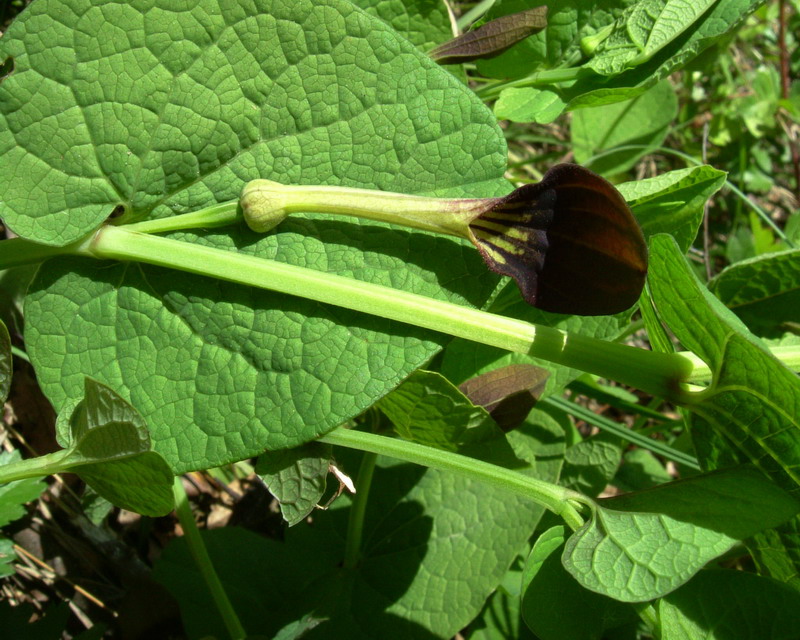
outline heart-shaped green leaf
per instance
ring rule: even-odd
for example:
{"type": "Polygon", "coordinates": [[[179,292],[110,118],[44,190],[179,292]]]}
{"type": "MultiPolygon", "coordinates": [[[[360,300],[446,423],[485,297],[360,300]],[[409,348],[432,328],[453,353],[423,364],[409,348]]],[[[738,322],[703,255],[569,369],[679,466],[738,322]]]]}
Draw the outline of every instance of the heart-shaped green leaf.
{"type": "MultiPolygon", "coordinates": [[[[3,215],[18,232],[42,242],[63,244],[90,231],[119,204],[125,209],[119,223],[170,216],[237,198],[245,182],[260,177],[295,184],[335,184],[449,196],[494,196],[504,192],[505,143],[491,113],[464,86],[383,23],[342,0],[204,0],[181,12],[102,2],[39,0],[23,13],[0,41],[1,52],[15,56],[15,70],[0,86],[0,136],[2,155],[3,215]]],[[[148,266],[62,258],[44,264],[27,300],[27,342],[42,386],[58,409],[80,395],[87,374],[115,389],[143,414],[155,447],[177,471],[217,465],[272,449],[292,447],[322,434],[364,410],[432,356],[445,340],[436,334],[320,304],[148,266]]],[[[172,234],[178,239],[336,273],[470,306],[482,306],[499,279],[485,270],[478,255],[454,240],[400,231],[378,223],[356,223],[309,215],[290,221],[265,238],[243,228],[172,234]]]]}

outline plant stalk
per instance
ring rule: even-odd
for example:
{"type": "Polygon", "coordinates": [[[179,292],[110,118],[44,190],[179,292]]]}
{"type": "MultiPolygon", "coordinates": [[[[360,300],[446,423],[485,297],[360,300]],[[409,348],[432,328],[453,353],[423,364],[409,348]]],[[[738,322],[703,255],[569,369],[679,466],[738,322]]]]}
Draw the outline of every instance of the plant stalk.
{"type": "Polygon", "coordinates": [[[197,566],[227,629],[229,635],[232,640],[243,640],[247,635],[214,568],[193,516],[189,502],[180,476],[175,476],[173,491],[175,498],[176,512],[182,527],[187,546],[194,561],[197,566]]]}
{"type": "Polygon", "coordinates": [[[581,70],[581,67],[570,67],[568,68],[544,70],[525,77],[512,80],[505,80],[484,86],[476,91],[477,96],[484,101],[489,101],[497,98],[504,89],[515,87],[527,87],[556,84],[576,81],[581,70]]]}
{"type": "Polygon", "coordinates": [[[64,449],[48,454],[8,463],[0,466],[0,484],[7,483],[29,478],[42,478],[50,475],[64,472],[68,470],[63,461],[72,453],[72,449],[64,449]]]}
{"type": "Polygon", "coordinates": [[[694,398],[680,386],[691,376],[692,362],[676,354],[663,354],[600,340],[485,312],[395,289],[301,267],[160,237],[129,231],[122,227],[107,226],[98,231],[94,239],[74,252],[103,259],[133,260],[294,295],[386,318],[511,351],[529,355],[612,379],[683,404],[691,404],[694,398]]]}
{"type": "Polygon", "coordinates": [[[399,459],[428,467],[460,474],[506,490],[537,502],[564,519],[571,529],[576,530],[584,525],[584,521],[574,506],[575,502],[586,503],[586,498],[580,494],[565,488],[488,463],[458,454],[394,438],[342,428],[338,428],[318,440],[334,445],[343,446],[399,459]]]}
{"type": "Polygon", "coordinates": [[[364,519],[377,458],[376,454],[367,452],[363,456],[356,481],[357,492],[354,496],[349,516],[345,553],[343,564],[344,569],[354,569],[357,565],[361,555],[361,550],[364,519]]]}
{"type": "Polygon", "coordinates": [[[241,217],[241,212],[238,201],[228,201],[188,213],[124,225],[126,229],[143,233],[160,233],[200,228],[213,228],[226,226],[236,223],[241,217]]]}

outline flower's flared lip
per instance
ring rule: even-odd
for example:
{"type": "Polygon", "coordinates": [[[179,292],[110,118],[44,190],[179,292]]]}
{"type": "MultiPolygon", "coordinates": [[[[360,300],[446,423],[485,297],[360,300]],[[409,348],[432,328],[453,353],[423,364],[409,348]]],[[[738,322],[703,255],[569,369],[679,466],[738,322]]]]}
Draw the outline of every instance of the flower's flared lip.
{"type": "Polygon", "coordinates": [[[561,164],[550,169],[540,182],[523,186],[503,198],[498,198],[493,206],[471,223],[472,239],[489,268],[516,281],[523,297],[529,304],[549,312],[579,315],[608,315],[625,311],[636,303],[644,286],[647,272],[647,246],[640,227],[620,193],[608,181],[579,165],[561,164]]]}

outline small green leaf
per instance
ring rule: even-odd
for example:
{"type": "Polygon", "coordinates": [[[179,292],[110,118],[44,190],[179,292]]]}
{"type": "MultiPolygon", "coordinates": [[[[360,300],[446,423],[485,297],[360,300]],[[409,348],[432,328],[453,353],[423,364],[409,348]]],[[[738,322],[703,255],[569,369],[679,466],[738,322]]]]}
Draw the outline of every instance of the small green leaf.
{"type": "Polygon", "coordinates": [[[606,75],[618,74],[630,67],[643,64],[693,26],[717,0],[643,0],[632,5],[618,20],[612,33],[598,47],[592,60],[587,66],[599,73],[606,75]]]}
{"type": "Polygon", "coordinates": [[[628,182],[618,185],[619,190],[628,202],[646,237],[659,233],[671,233],[684,253],[688,250],[696,236],[704,214],[704,207],[707,201],[725,183],[726,173],[706,165],[668,172],[652,178],[628,182]]]}
{"type": "Polygon", "coordinates": [[[523,575],[522,613],[526,622],[540,640],[595,640],[602,637],[603,632],[617,627],[636,618],[636,613],[630,605],[619,603],[608,597],[585,589],[565,570],[561,562],[561,557],[567,538],[566,527],[556,526],[546,531],[538,538],[526,563],[523,575]]]}
{"type": "Polygon", "coordinates": [[[173,509],[172,481],[174,476],[161,456],[150,450],[150,437],[143,419],[132,407],[108,387],[88,378],[85,382],[85,399],[77,405],[70,418],[71,431],[69,447],[70,452],[63,462],[65,469],[78,474],[99,494],[118,506],[147,515],[158,516],[164,515],[173,509]]]}
{"type": "Polygon", "coordinates": [[[565,568],[586,588],[625,602],[641,602],[664,596],[686,582],[709,561],[730,549],[736,542],[789,519],[800,510],[800,504],[755,470],[743,467],[671,483],[641,492],[603,500],[591,520],[568,540],[563,557],[565,568]]]}
{"type": "Polygon", "coordinates": [[[694,640],[701,638],[709,640],[791,640],[800,637],[800,595],[797,591],[770,579],[743,571],[725,570],[703,570],[684,586],[660,600],[657,604],[660,624],[661,640],[694,640]]]}
{"type": "Polygon", "coordinates": [[[494,112],[499,121],[506,119],[513,122],[547,124],[551,123],[563,112],[566,105],[559,95],[551,90],[528,87],[516,88],[511,87],[502,91],[494,106],[494,112]]]}
{"type": "Polygon", "coordinates": [[[662,143],[666,136],[670,125],[678,114],[678,100],[671,84],[667,81],[662,81],[641,95],[624,102],[578,110],[573,115],[571,128],[575,161],[602,175],[612,175],[629,170],[641,157],[662,143]],[[646,145],[644,149],[614,149],[626,145],[646,145]]]}
{"type": "Polygon", "coordinates": [[[796,516],[792,520],[777,527],[760,532],[746,542],[760,573],[793,587],[796,591],[800,591],[800,517],[796,516]]]}
{"type": "Polygon", "coordinates": [[[622,458],[622,451],[618,445],[594,437],[582,441],[568,448],[565,454],[564,467],[562,472],[561,483],[584,494],[592,497],[596,496],[603,490],[614,475],[622,458]]]}
{"type": "MultiPolygon", "coordinates": [[[[47,487],[46,483],[36,478],[29,478],[0,485],[0,528],[23,517],[26,513],[25,504],[37,499],[47,487]]],[[[21,460],[21,456],[17,450],[0,452],[0,465],[4,465],[21,460]]]]}
{"type": "Polygon", "coordinates": [[[324,622],[324,619],[316,618],[311,614],[307,614],[299,620],[290,623],[284,627],[274,636],[272,640],[298,640],[306,635],[310,631],[324,622]]]}
{"type": "Polygon", "coordinates": [[[800,248],[783,252],[762,255],[735,264],[725,269],[709,283],[709,289],[755,333],[768,337],[780,337],[786,330],[787,323],[800,323],[800,248]]]}
{"type": "Polygon", "coordinates": [[[547,6],[542,6],[492,20],[480,26],[434,48],[428,55],[439,64],[450,64],[473,61],[478,59],[495,57],[526,38],[543,30],[547,25],[547,6]]]}
{"type": "Polygon", "coordinates": [[[669,236],[658,235],[651,238],[651,259],[653,263],[649,280],[659,317],[685,346],[704,360],[713,373],[713,381],[706,390],[687,399],[694,415],[709,423],[776,482],[792,493],[800,492],[800,379],[773,356],[759,340],[748,331],[741,321],[705,288],[688,266],[680,250],[669,236]]]}
{"type": "Polygon", "coordinates": [[[10,337],[6,326],[4,322],[0,319],[0,407],[8,397],[10,389],[13,365],[12,361],[10,337]]]}
{"type": "MultiPolygon", "coordinates": [[[[14,545],[14,541],[0,535],[0,578],[14,574],[15,570],[12,563],[17,559],[17,555],[13,547],[14,545]]],[[[8,626],[3,627],[8,631],[8,626]]]]}
{"type": "Polygon", "coordinates": [[[292,526],[304,520],[315,508],[325,492],[328,472],[331,459],[331,446],[316,442],[311,442],[289,450],[268,451],[259,456],[255,471],[262,479],[271,493],[280,503],[281,514],[288,525],[292,526]]]}

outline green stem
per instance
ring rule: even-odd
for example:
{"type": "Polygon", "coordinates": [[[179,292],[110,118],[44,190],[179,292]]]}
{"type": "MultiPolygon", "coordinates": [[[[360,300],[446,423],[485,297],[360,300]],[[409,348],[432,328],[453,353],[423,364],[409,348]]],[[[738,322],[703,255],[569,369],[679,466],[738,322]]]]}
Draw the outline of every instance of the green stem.
{"type": "Polygon", "coordinates": [[[525,77],[512,80],[506,80],[487,85],[479,89],[475,92],[482,101],[489,101],[497,98],[504,89],[515,87],[523,87],[548,85],[571,82],[576,80],[582,68],[578,67],[568,67],[570,68],[554,69],[541,71],[525,77]]]}
{"type": "Polygon", "coordinates": [[[432,468],[447,471],[478,480],[533,500],[563,518],[570,528],[576,530],[585,524],[573,503],[588,504],[586,498],[577,492],[476,459],[410,442],[364,432],[339,428],[320,438],[322,442],[388,456],[432,468]]]}
{"type": "Polygon", "coordinates": [[[21,349],[17,347],[12,345],[11,348],[11,352],[13,356],[22,359],[30,364],[31,362],[29,357],[27,353],[21,349]]]}
{"type": "Polygon", "coordinates": [[[461,30],[470,25],[479,18],[481,17],[492,8],[496,1],[497,0],[482,0],[457,19],[457,27],[461,30]]]}
{"type": "Polygon", "coordinates": [[[84,241],[63,247],[40,244],[21,238],[14,238],[0,241],[0,270],[31,264],[38,263],[55,256],[72,253],[79,251],[84,241]]]}
{"type": "Polygon", "coordinates": [[[189,551],[208,589],[232,640],[242,640],[247,636],[214,568],[195,521],[180,476],[176,476],[174,481],[173,490],[176,507],[176,513],[179,519],[189,551]]]}
{"type": "Polygon", "coordinates": [[[661,354],[528,323],[395,289],[301,267],[165,238],[128,231],[124,228],[105,227],[97,233],[93,242],[74,252],[103,259],[134,260],[294,295],[394,320],[518,353],[526,354],[599,375],[684,404],[691,404],[694,398],[680,387],[691,374],[693,364],[685,358],[674,354],[661,354]]]}
{"type": "Polygon", "coordinates": [[[362,459],[358,474],[356,486],[357,491],[354,497],[350,511],[344,561],[343,565],[345,569],[354,569],[360,559],[364,519],[377,457],[375,453],[365,453],[362,459]]]}
{"type": "Polygon", "coordinates": [[[582,420],[624,440],[692,469],[700,472],[701,468],[695,457],[673,448],[666,444],[643,435],[594,412],[582,406],[561,397],[552,396],[544,399],[543,404],[555,407],[576,418],[582,420]]]}
{"type": "MultiPolygon", "coordinates": [[[[712,373],[710,367],[692,352],[679,352],[673,355],[681,357],[691,363],[691,371],[684,381],[690,383],[704,382],[712,379],[712,373]]],[[[778,360],[785,366],[794,372],[800,371],[800,345],[785,345],[783,346],[774,346],[769,348],[769,353],[778,360]]]]}
{"type": "Polygon", "coordinates": [[[71,453],[73,449],[65,449],[56,452],[28,459],[13,462],[0,466],[0,484],[6,483],[28,478],[39,478],[67,471],[68,467],[64,463],[71,453]]]}
{"type": "Polygon", "coordinates": [[[213,228],[231,225],[239,221],[242,216],[238,200],[222,203],[184,214],[130,224],[123,226],[128,230],[143,233],[160,233],[197,228],[213,228]]]}

